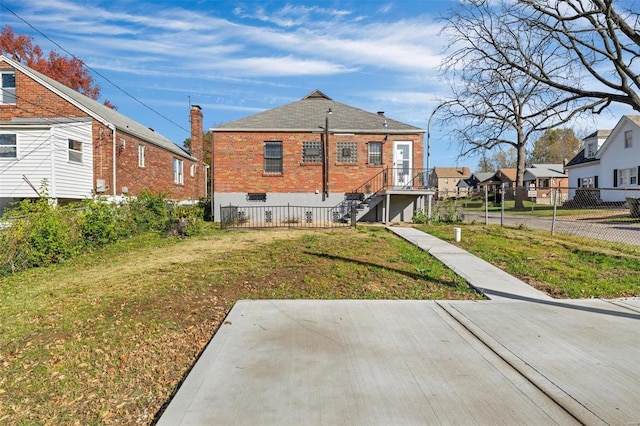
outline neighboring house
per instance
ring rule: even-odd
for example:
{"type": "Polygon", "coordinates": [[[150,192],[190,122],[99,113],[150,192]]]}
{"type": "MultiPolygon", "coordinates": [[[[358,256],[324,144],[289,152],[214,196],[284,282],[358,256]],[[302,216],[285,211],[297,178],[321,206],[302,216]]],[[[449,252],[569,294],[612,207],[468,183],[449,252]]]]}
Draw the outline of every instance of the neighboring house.
{"type": "Polygon", "coordinates": [[[438,193],[438,198],[443,199],[451,197],[465,197],[469,194],[467,185],[462,187],[458,186],[458,183],[471,177],[471,170],[467,167],[434,167],[433,171],[430,176],[430,187],[436,188],[438,193]]]}
{"type": "MultiPolygon", "coordinates": [[[[584,139],[585,149],[570,161],[567,165],[570,186],[579,188],[583,191],[590,190],[590,198],[597,199],[602,202],[623,202],[628,197],[640,197],[639,179],[640,175],[640,116],[635,115],[631,116],[623,116],[607,136],[606,131],[599,131],[584,139]],[[616,191],[599,191],[598,188],[616,188],[616,191]],[[593,151],[595,146],[599,146],[594,153],[593,151]]],[[[576,197],[576,190],[572,189],[570,193],[571,198],[576,197]]]]}
{"type": "MultiPolygon", "coordinates": [[[[583,144],[584,148],[572,159],[565,166],[568,174],[569,198],[574,200],[576,193],[576,188],[593,189],[600,187],[600,160],[595,156],[611,133],[611,130],[598,130],[583,139],[583,144]]],[[[596,194],[595,201],[600,201],[598,193],[594,192],[596,194]]]]}
{"type": "Polygon", "coordinates": [[[568,176],[565,172],[563,164],[533,164],[524,171],[524,185],[529,191],[528,198],[535,198],[535,202],[539,204],[545,204],[562,203],[568,199],[568,176]],[[535,190],[535,197],[530,196],[535,190]]]}
{"type": "Polygon", "coordinates": [[[477,172],[472,174],[469,178],[461,180],[458,182],[457,186],[462,189],[468,191],[469,195],[480,195],[484,194],[484,188],[487,187],[487,192],[495,190],[494,186],[499,186],[500,182],[491,181],[495,174],[494,172],[477,172]]]}
{"type": "Polygon", "coordinates": [[[101,195],[117,198],[125,194],[135,195],[144,189],[165,193],[174,200],[197,200],[206,196],[206,167],[202,161],[202,114],[199,107],[191,108],[192,154],[151,129],[73,90],[62,84],[4,56],[0,56],[0,213],[10,203],[21,199],[37,197],[44,186],[50,198],[62,203],[101,195]]]}
{"type": "MultiPolygon", "coordinates": [[[[218,216],[221,206],[282,206],[335,207],[341,211],[333,215],[335,220],[343,220],[350,201],[366,202],[366,206],[362,205],[356,219],[370,221],[410,221],[415,210],[423,207],[427,192],[424,183],[423,154],[423,130],[386,117],[383,112],[372,113],[337,102],[317,90],[298,101],[212,128],[213,136],[213,180],[214,214],[218,216]]],[[[313,220],[312,210],[307,219],[313,220]]]]}

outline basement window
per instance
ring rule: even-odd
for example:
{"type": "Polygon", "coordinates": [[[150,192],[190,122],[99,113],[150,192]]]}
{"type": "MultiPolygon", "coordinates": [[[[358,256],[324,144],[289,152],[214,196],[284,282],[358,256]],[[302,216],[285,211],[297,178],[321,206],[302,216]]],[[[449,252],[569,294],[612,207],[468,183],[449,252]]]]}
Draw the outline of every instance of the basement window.
{"type": "Polygon", "coordinates": [[[265,202],[267,201],[267,197],[266,193],[248,193],[246,199],[247,197],[247,201],[260,202],[265,202]]]}

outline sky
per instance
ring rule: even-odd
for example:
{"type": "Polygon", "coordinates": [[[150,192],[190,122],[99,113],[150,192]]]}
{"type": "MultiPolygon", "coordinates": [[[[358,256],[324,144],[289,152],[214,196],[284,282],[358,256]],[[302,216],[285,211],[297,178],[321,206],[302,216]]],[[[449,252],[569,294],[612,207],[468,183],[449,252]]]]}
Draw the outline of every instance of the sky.
{"type": "MultiPolygon", "coordinates": [[[[84,61],[101,90],[101,100],[107,99],[117,106],[119,112],[157,131],[179,145],[189,136],[189,106],[194,103],[202,108],[205,129],[299,100],[317,88],[336,101],[372,112],[383,111],[390,118],[427,130],[429,116],[441,101],[448,98],[448,88],[438,68],[445,53],[445,40],[438,36],[443,23],[439,18],[455,5],[456,0],[328,0],[322,1],[126,0],[94,1],[54,0],[0,0],[0,26],[11,25],[16,33],[30,35],[44,51],[55,50],[62,55],[72,55],[84,61]]],[[[436,115],[430,127],[431,167],[466,166],[475,169],[478,158],[458,158],[459,147],[447,138],[447,129],[439,125],[436,115]]],[[[619,115],[606,114],[586,125],[588,132],[600,128],[613,128],[619,115]]]]}

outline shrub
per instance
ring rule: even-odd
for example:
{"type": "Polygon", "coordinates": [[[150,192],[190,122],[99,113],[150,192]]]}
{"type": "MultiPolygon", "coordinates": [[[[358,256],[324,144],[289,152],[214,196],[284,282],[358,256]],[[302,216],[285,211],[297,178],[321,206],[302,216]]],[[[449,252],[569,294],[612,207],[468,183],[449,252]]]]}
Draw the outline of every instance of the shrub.
{"type": "Polygon", "coordinates": [[[102,246],[117,241],[120,235],[124,233],[119,228],[117,222],[119,216],[118,211],[119,207],[103,198],[99,198],[94,200],[84,200],[83,207],[80,223],[81,231],[85,245],[90,246],[102,246]]]}
{"type": "Polygon", "coordinates": [[[32,267],[45,266],[63,261],[79,253],[82,249],[107,245],[120,239],[150,231],[170,235],[177,224],[180,230],[175,235],[186,236],[195,235],[203,231],[203,205],[189,206],[169,204],[163,194],[154,194],[149,191],[144,191],[137,197],[128,197],[120,204],[109,202],[102,198],[88,200],[65,207],[58,206],[45,197],[34,200],[24,200],[6,211],[4,218],[9,225],[0,229],[0,274],[12,273],[32,267]]]}
{"type": "Polygon", "coordinates": [[[45,197],[40,197],[34,201],[29,199],[19,202],[15,208],[10,209],[7,215],[11,220],[12,224],[9,230],[9,237],[4,237],[11,248],[10,250],[8,262],[12,270],[54,264],[69,258],[78,252],[80,243],[80,237],[74,224],[73,212],[69,209],[57,206],[45,197]]]}

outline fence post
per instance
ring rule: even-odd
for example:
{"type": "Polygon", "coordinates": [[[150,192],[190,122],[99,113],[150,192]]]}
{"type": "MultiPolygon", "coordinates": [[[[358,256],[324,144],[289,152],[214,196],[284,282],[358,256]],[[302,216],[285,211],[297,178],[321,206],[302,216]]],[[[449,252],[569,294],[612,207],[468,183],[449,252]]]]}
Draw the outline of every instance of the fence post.
{"type": "Polygon", "coordinates": [[[504,215],[505,195],[505,191],[502,187],[499,191],[500,195],[501,205],[501,209],[500,226],[503,227],[504,225],[504,215]]]}
{"type": "Polygon", "coordinates": [[[357,215],[357,209],[355,205],[351,205],[351,218],[350,216],[351,222],[351,226],[355,228],[356,227],[357,215]]]}
{"type": "Polygon", "coordinates": [[[551,231],[551,235],[553,236],[555,231],[557,204],[558,192],[559,188],[555,188],[554,191],[555,192],[553,198],[553,213],[551,231]]]}
{"type": "Polygon", "coordinates": [[[484,200],[485,206],[485,225],[488,225],[488,186],[486,185],[484,186],[485,194],[484,200]]]}

